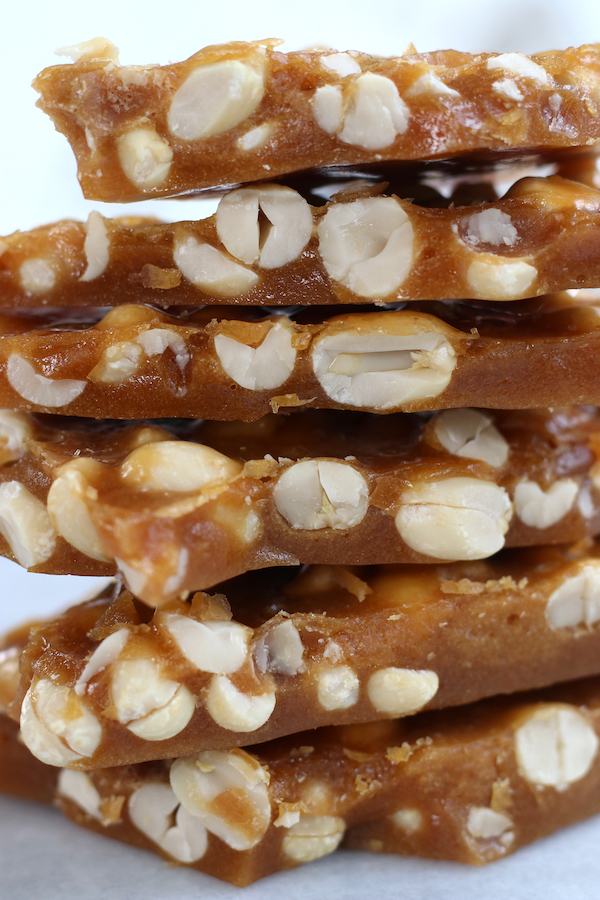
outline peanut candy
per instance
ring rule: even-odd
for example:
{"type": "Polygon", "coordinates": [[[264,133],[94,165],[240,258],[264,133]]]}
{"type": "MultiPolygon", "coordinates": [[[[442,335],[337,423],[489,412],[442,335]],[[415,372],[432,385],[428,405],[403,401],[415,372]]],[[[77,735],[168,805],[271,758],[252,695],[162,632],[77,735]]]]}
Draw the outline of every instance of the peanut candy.
{"type": "Polygon", "coordinates": [[[424,713],[402,720],[320,729],[244,750],[204,751],[185,758],[84,772],[53,769],[32,758],[19,742],[15,725],[0,715],[0,790],[45,801],[52,799],[70,819],[103,835],[153,851],[172,863],[183,864],[241,886],[272,873],[323,857],[341,846],[442,858],[480,864],[503,858],[523,845],[600,811],[600,686],[597,678],[512,697],[496,698],[449,711],[424,713]]]}
{"type": "Polygon", "coordinates": [[[309,411],[286,417],[267,417],[254,424],[197,422],[166,427],[87,421],[62,426],[53,419],[29,417],[33,436],[22,435],[21,456],[0,467],[0,552],[37,571],[104,574],[120,570],[133,594],[154,606],[252,569],[299,563],[362,564],[485,559],[503,547],[573,541],[599,532],[596,453],[598,413],[578,406],[557,411],[507,412],[445,410],[429,420],[424,415],[376,417],[357,413],[309,411]]]}
{"type": "Polygon", "coordinates": [[[45,763],[76,768],[129,764],[158,756],[181,756],[202,750],[226,749],[324,725],[368,721],[466,703],[488,696],[527,689],[595,673],[600,645],[600,546],[585,548],[528,548],[503,552],[489,561],[432,566],[310,567],[300,574],[276,570],[239,576],[222,587],[226,594],[196,594],[190,602],[174,601],[155,613],[140,613],[128,592],[117,588],[72,609],[51,623],[35,628],[21,657],[21,682],[13,712],[20,717],[23,738],[31,751],[45,763]]]}
{"type": "Polygon", "coordinates": [[[336,195],[325,207],[311,207],[298,191],[284,185],[268,184],[231,191],[221,199],[216,214],[209,219],[168,225],[126,220],[110,220],[92,212],[86,224],[67,221],[2,238],[0,264],[0,306],[11,307],[110,305],[152,302],[160,306],[209,304],[274,305],[279,306],[374,302],[380,304],[403,300],[472,299],[510,301],[562,290],[596,286],[600,280],[600,255],[597,235],[600,216],[600,191],[556,176],[524,178],[514,184],[503,199],[481,205],[428,208],[369,187],[336,195]]]}
{"type": "Polygon", "coordinates": [[[524,409],[570,403],[574,397],[583,404],[600,405],[600,380],[595,362],[600,351],[600,309],[579,293],[573,298],[567,294],[510,304],[421,304],[400,310],[359,312],[324,318],[316,311],[303,309],[289,317],[221,307],[214,314],[209,307],[189,314],[168,314],[151,307],[124,305],[101,317],[92,309],[73,320],[69,312],[59,310],[34,316],[20,313],[0,317],[0,406],[101,418],[141,418],[150,410],[153,415],[253,421],[270,412],[292,408],[351,408],[380,413],[480,406],[524,409]]]}
{"type": "Polygon", "coordinates": [[[436,160],[479,151],[501,156],[509,152],[519,155],[595,146],[600,138],[598,122],[600,62],[597,44],[528,56],[518,53],[472,55],[451,50],[421,54],[410,48],[403,56],[388,58],[324,49],[280,53],[275,40],[225,44],[204,49],[184,62],[161,66],[119,66],[117,48],[99,38],[65,50],[76,62],[45,69],[33,84],[41,94],[40,105],[71,144],[78,162],[80,183],[87,198],[111,201],[182,194],[231,183],[250,182],[319,166],[356,166],[400,160],[436,160]]]}

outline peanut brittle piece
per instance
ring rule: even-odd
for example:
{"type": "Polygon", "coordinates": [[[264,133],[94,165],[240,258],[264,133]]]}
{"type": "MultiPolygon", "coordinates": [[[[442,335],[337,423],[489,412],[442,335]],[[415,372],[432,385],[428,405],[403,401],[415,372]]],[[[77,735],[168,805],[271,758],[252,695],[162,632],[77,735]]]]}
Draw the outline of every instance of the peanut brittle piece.
{"type": "Polygon", "coordinates": [[[600,140],[598,85],[600,81],[600,50],[597,44],[528,56],[521,53],[471,55],[451,50],[420,54],[411,48],[401,57],[382,58],[354,51],[304,50],[285,54],[277,50],[278,40],[225,44],[206,48],[185,61],[164,66],[119,66],[117,48],[104,38],[62,50],[76,61],[45,69],[33,83],[42,96],[38,103],[69,141],[78,161],[79,177],[86,198],[113,201],[182,194],[234,183],[249,182],[321,166],[353,166],[401,160],[434,160],[475,153],[519,155],[596,146],[600,140]]]}
{"type": "Polygon", "coordinates": [[[32,775],[39,801],[52,797],[62,811],[77,823],[114,839],[153,851],[172,863],[183,864],[241,886],[272,873],[323,857],[341,846],[442,858],[480,864],[502,858],[522,846],[600,811],[600,686],[597,678],[530,694],[490,700],[457,709],[419,714],[404,720],[320,729],[244,750],[202,751],[190,757],[85,772],[45,767],[19,743],[15,725],[0,715],[0,789],[31,797],[32,775]]]}
{"type": "Polygon", "coordinates": [[[483,559],[506,547],[574,541],[600,532],[597,462],[600,414],[591,408],[575,407],[551,411],[506,411],[448,410],[434,415],[414,414],[381,417],[363,413],[310,410],[283,417],[270,415],[253,424],[173,421],[125,426],[119,422],[61,419],[7,411],[1,413],[0,552],[30,569],[52,573],[109,574],[119,568],[134,595],[154,606],[252,569],[301,563],[362,564],[483,559]]]}
{"type": "Polygon", "coordinates": [[[132,305],[115,308],[105,315],[55,309],[51,313],[0,315],[0,407],[101,418],[181,417],[254,421],[272,411],[300,408],[342,408],[384,413],[479,406],[522,409],[580,403],[600,406],[600,306],[564,295],[507,304],[420,304],[409,309],[347,313],[329,318],[313,307],[295,311],[291,317],[241,309],[221,308],[168,314],[152,308],[132,305]]]}
{"type": "Polygon", "coordinates": [[[423,207],[382,192],[384,184],[336,194],[326,206],[311,207],[298,191],[283,185],[267,184],[231,191],[221,199],[216,214],[208,219],[167,225],[134,220],[110,220],[93,211],[86,224],[68,220],[4,238],[0,242],[0,307],[115,305],[131,302],[173,305],[223,304],[288,306],[295,305],[463,299],[510,301],[573,288],[595,288],[600,282],[600,191],[556,176],[524,178],[514,184],[503,199],[485,204],[439,208],[423,207]]]}
{"type": "Polygon", "coordinates": [[[600,544],[583,547],[507,549],[489,561],[432,566],[310,567],[299,574],[282,569],[246,574],[219,587],[217,594],[196,593],[190,601],[174,601],[153,614],[118,586],[33,630],[21,658],[21,682],[12,713],[20,719],[23,738],[32,752],[45,763],[81,769],[118,765],[255,743],[318,726],[371,721],[466,703],[497,694],[524,690],[598,673],[600,642],[600,544]]]}

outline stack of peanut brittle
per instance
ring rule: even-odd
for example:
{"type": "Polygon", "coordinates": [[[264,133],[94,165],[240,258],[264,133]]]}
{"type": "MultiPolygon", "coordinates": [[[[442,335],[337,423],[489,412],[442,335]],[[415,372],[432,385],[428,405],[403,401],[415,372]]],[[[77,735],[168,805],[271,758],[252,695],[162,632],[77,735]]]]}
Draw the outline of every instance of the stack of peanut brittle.
{"type": "Polygon", "coordinates": [[[329,854],[339,846],[485,863],[600,809],[600,458],[600,192],[592,185],[600,133],[600,45],[539,55],[408,52],[392,59],[328,50],[281,53],[277,41],[214,46],[172,66],[122,67],[110,42],[99,39],[70,49],[75,63],[48,68],[36,80],[41,105],[74,148],[86,198],[117,201],[221,190],[217,213],[208,219],[165,224],[138,217],[65,221],[0,240],[0,553],[37,572],[119,576],[104,592],[49,622],[6,635],[0,653],[0,704],[9,714],[0,723],[0,790],[58,804],[78,824],[239,885],[329,854]]]}

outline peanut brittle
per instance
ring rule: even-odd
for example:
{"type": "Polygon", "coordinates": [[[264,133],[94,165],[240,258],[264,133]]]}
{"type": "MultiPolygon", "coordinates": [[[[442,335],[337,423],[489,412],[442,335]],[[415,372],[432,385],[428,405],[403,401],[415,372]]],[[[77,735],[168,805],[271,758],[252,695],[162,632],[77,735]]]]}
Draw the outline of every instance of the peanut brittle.
{"type": "Polygon", "coordinates": [[[580,403],[600,405],[600,305],[576,300],[566,295],[507,304],[426,304],[401,310],[346,313],[328,318],[314,307],[298,310],[291,317],[223,307],[168,314],[146,306],[121,306],[105,315],[64,310],[0,316],[0,407],[101,418],[183,417],[254,421],[270,412],[295,408],[348,408],[380,413],[479,406],[526,409],[580,403]]]}
{"type": "Polygon", "coordinates": [[[528,56],[518,53],[472,55],[451,50],[420,54],[410,48],[403,56],[386,58],[322,49],[280,53],[277,40],[219,45],[206,48],[185,61],[164,66],[119,66],[117,48],[105,39],[98,39],[60,51],[76,61],[45,69],[33,83],[41,95],[39,104],[69,141],[78,161],[80,183],[87,198],[114,201],[181,194],[234,183],[253,181],[320,166],[353,166],[402,160],[442,159],[471,153],[522,154],[596,146],[600,140],[598,85],[600,81],[600,50],[597,44],[528,56]]]}
{"type": "Polygon", "coordinates": [[[288,416],[270,416],[251,424],[165,420],[165,427],[42,417],[7,411],[0,416],[4,465],[0,466],[0,552],[39,572],[105,575],[119,568],[134,595],[154,606],[252,569],[301,563],[369,564],[486,558],[506,546],[539,545],[572,541],[600,532],[596,450],[600,413],[582,406],[552,412],[449,410],[434,415],[414,414],[381,417],[363,413],[308,410],[288,416]]]}
{"type": "Polygon", "coordinates": [[[479,864],[502,858],[528,843],[600,811],[600,686],[597,678],[530,694],[491,700],[458,709],[422,714],[396,721],[321,729],[244,750],[204,751],[187,758],[82,772],[46,767],[19,744],[15,725],[0,715],[0,789],[45,801],[52,796],[62,812],[79,824],[107,836],[156,852],[171,863],[186,865],[241,886],[274,872],[318,859],[342,846],[450,859],[479,864]]]}
{"type": "Polygon", "coordinates": [[[313,207],[291,187],[269,184],[235,190],[222,197],[215,215],[206,220],[165,224],[106,219],[93,211],[86,224],[66,221],[6,237],[0,243],[0,307],[115,305],[132,302],[166,305],[228,304],[277,306],[449,299],[514,300],[567,289],[596,286],[600,281],[600,191],[556,176],[524,178],[513,185],[503,199],[479,205],[428,208],[381,193],[385,184],[339,193],[325,206],[313,207]]]}
{"type": "Polygon", "coordinates": [[[21,658],[21,682],[13,712],[20,719],[23,738],[30,750],[46,764],[84,769],[132,763],[254,743],[322,725],[359,722],[409,715],[423,708],[441,708],[593,674],[600,668],[600,544],[584,548],[530,548],[503,552],[489,561],[432,566],[314,567],[297,574],[281,569],[243,575],[219,587],[217,595],[195,594],[190,602],[175,601],[153,614],[118,586],[33,630],[21,658]]]}

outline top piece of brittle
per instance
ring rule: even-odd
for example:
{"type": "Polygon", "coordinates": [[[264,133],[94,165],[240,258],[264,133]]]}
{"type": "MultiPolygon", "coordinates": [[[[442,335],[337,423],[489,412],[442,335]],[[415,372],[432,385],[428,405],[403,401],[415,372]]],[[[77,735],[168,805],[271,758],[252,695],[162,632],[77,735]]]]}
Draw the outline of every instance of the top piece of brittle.
{"type": "Polygon", "coordinates": [[[69,141],[76,155],[84,195],[91,199],[119,201],[155,196],[171,196],[326,166],[360,166],[384,162],[446,159],[465,154],[524,155],[593,147],[600,142],[600,45],[590,45],[526,57],[523,53],[471,54],[450,50],[421,54],[410,48],[402,57],[375,57],[362,53],[318,49],[281,53],[277,41],[237,42],[205,48],[185,61],[164,66],[120,66],[115,45],[101,38],[61,51],[76,61],[45,69],[33,84],[41,95],[39,104],[69,141]]]}

